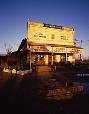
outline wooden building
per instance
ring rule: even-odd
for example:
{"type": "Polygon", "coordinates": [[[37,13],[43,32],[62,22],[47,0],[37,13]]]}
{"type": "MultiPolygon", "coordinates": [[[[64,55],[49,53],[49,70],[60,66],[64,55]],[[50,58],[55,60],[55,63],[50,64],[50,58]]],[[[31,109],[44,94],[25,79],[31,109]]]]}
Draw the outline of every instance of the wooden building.
{"type": "Polygon", "coordinates": [[[54,64],[55,63],[65,62],[67,64],[68,62],[73,63],[75,63],[75,55],[79,55],[81,60],[82,60],[83,48],[79,47],[76,47],[75,43],[74,34],[75,31],[74,28],[70,27],[59,26],[59,25],[48,24],[37,22],[33,22],[29,19],[27,23],[27,38],[23,39],[19,47],[18,51],[20,52],[24,52],[23,57],[24,55],[25,60],[22,62],[31,63],[29,64],[34,63],[42,65],[54,64]]]}

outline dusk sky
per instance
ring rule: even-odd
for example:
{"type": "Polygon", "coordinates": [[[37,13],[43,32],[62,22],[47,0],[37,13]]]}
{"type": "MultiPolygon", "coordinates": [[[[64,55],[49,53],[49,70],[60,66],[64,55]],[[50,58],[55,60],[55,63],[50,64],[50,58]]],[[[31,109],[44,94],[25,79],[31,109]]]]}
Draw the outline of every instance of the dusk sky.
{"type": "Polygon", "coordinates": [[[6,43],[7,48],[10,46],[14,47],[12,51],[18,50],[17,49],[23,38],[25,38],[25,37],[27,30],[27,21],[29,17],[32,21],[40,22],[44,22],[45,23],[59,25],[69,27],[74,27],[75,29],[75,37],[78,41],[77,40],[77,45],[80,46],[80,42],[82,39],[82,47],[84,48],[85,54],[84,52],[84,57],[88,57],[89,59],[89,0],[0,0],[0,54],[3,53],[3,54],[6,53],[5,47],[4,44],[6,43]]]}

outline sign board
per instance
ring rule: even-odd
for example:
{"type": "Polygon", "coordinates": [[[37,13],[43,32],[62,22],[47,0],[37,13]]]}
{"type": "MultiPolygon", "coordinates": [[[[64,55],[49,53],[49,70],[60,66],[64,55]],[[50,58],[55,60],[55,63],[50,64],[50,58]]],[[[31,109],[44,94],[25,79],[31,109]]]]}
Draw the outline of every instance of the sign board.
{"type": "Polygon", "coordinates": [[[69,28],[61,26],[59,26],[48,24],[39,23],[33,22],[29,22],[28,20],[28,32],[27,37],[28,35],[28,41],[30,42],[42,44],[53,44],[57,45],[55,44],[60,45],[74,45],[74,30],[73,28],[69,28]]]}
{"type": "Polygon", "coordinates": [[[62,47],[58,47],[44,46],[31,46],[31,51],[34,52],[51,52],[51,54],[53,49],[53,53],[69,53],[78,54],[82,54],[82,51],[84,51],[80,48],[70,48],[62,47]]]}

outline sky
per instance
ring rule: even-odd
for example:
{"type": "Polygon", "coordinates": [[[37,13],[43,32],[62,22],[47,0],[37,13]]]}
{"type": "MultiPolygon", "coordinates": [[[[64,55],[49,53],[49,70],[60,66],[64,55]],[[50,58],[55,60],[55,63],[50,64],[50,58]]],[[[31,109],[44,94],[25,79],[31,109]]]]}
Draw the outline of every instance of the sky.
{"type": "Polygon", "coordinates": [[[29,17],[32,21],[38,22],[41,22],[50,24],[54,24],[62,26],[70,27],[74,27],[75,31],[75,36],[74,36],[78,41],[75,42],[77,43],[76,45],[84,48],[84,58],[89,58],[89,0],[0,0],[0,54],[2,54],[6,53],[6,48],[14,47],[12,49],[12,51],[16,51],[18,48],[23,38],[25,38],[27,30],[27,21],[29,17]],[[82,46],[81,43],[81,39],[82,41],[82,46]],[[5,45],[6,43],[6,47],[5,45]]]}

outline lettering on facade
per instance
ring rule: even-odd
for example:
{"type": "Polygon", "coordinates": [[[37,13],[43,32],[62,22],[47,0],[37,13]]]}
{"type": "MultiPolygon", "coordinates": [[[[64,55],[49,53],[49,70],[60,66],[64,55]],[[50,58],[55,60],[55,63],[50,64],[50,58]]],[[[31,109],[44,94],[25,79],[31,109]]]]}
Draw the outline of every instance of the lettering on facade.
{"type": "Polygon", "coordinates": [[[35,52],[48,52],[49,50],[44,46],[33,46],[35,52]]]}
{"type": "Polygon", "coordinates": [[[41,51],[41,47],[39,46],[37,46],[34,48],[35,52],[40,52],[41,51]]]}
{"type": "Polygon", "coordinates": [[[59,29],[64,29],[62,28],[64,27],[55,25],[49,24],[44,24],[43,27],[46,27],[59,29]]]}
{"type": "Polygon", "coordinates": [[[72,48],[70,51],[70,53],[80,53],[80,50],[77,48],[72,48]]]}
{"type": "Polygon", "coordinates": [[[61,38],[61,40],[67,40],[69,39],[65,36],[60,36],[61,38]]]}
{"type": "Polygon", "coordinates": [[[65,52],[65,48],[61,48],[63,47],[59,48],[55,48],[54,52],[65,52]]]}
{"type": "Polygon", "coordinates": [[[36,37],[40,37],[45,38],[47,37],[43,34],[41,33],[37,33],[33,36],[36,37]]]}
{"type": "Polygon", "coordinates": [[[55,48],[54,49],[54,53],[60,52],[61,53],[67,53],[65,52],[70,53],[77,53],[75,54],[81,53],[80,49],[76,48],[71,48],[61,47],[57,47],[55,48]]]}
{"type": "MultiPolygon", "coordinates": [[[[61,47],[53,47],[53,53],[70,53],[74,54],[73,53],[77,54],[80,53],[78,54],[82,53],[80,49],[75,48],[71,48],[61,47]]],[[[32,46],[35,52],[52,52],[52,49],[48,48],[50,47],[42,46],[32,46]]]]}

